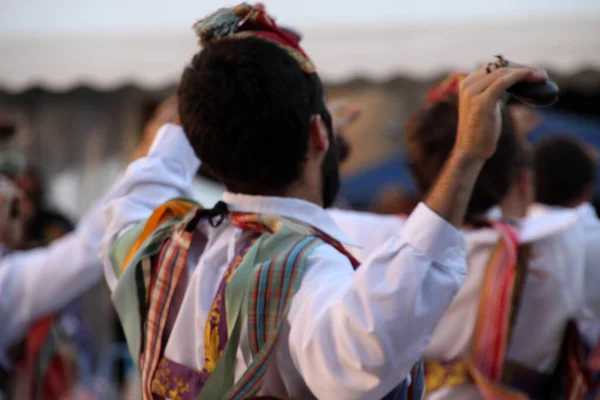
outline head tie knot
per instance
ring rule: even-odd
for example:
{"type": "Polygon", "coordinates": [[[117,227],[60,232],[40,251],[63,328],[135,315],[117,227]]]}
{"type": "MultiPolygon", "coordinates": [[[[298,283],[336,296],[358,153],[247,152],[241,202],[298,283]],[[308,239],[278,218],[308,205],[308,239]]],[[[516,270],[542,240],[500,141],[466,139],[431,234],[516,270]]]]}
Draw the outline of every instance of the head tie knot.
{"type": "Polygon", "coordinates": [[[257,37],[269,41],[278,45],[288,52],[299,64],[303,71],[308,74],[315,73],[314,65],[302,48],[299,42],[300,36],[289,29],[279,27],[273,18],[266,13],[265,8],[262,4],[251,5],[243,3],[232,8],[222,8],[205,18],[196,22],[193,27],[199,39],[199,44],[204,47],[224,39],[237,39],[251,37],[257,37]]]}

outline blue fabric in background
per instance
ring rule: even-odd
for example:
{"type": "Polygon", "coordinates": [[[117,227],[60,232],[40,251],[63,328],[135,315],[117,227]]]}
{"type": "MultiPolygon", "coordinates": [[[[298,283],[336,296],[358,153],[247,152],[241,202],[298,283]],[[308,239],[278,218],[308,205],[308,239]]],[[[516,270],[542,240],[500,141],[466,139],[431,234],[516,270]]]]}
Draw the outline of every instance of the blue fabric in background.
{"type": "MultiPolygon", "coordinates": [[[[409,193],[415,194],[416,190],[408,169],[406,154],[402,152],[393,157],[382,162],[357,174],[346,177],[342,182],[341,193],[344,198],[352,207],[360,209],[367,209],[380,190],[388,186],[400,186],[409,193]]],[[[545,137],[558,134],[577,137],[584,140],[600,151],[600,120],[587,117],[582,117],[574,114],[552,110],[540,111],[543,118],[542,123],[529,135],[533,145],[545,137]]],[[[595,198],[600,198],[600,185],[596,186],[595,198]]],[[[597,173],[600,177],[600,163],[597,167],[597,173]]]]}
{"type": "Polygon", "coordinates": [[[341,190],[341,194],[346,201],[355,209],[367,209],[380,190],[388,186],[400,186],[409,193],[413,194],[417,192],[409,172],[405,153],[400,153],[394,157],[383,162],[375,166],[362,171],[359,173],[346,178],[342,181],[341,190]]]}

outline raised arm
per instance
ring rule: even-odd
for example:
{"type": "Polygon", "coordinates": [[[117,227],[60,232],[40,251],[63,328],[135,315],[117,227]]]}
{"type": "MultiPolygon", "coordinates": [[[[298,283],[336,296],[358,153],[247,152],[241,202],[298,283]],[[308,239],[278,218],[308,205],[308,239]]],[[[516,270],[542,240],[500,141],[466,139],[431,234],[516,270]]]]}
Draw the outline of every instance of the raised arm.
{"type": "Polygon", "coordinates": [[[476,180],[486,160],[494,153],[501,130],[501,124],[499,100],[511,86],[520,81],[543,82],[547,80],[547,75],[544,71],[523,67],[510,67],[497,69],[489,74],[484,67],[472,73],[461,82],[459,93],[459,113],[457,137],[454,149],[441,172],[437,182],[424,202],[439,215],[457,227],[462,225],[466,211],[476,180]]]}
{"type": "Polygon", "coordinates": [[[600,319],[600,225],[600,221],[593,206],[586,203],[577,208],[578,217],[578,221],[584,236],[585,265],[584,284],[583,290],[585,307],[586,313],[585,317],[590,317],[594,319],[600,319]]]}
{"type": "Polygon", "coordinates": [[[109,199],[104,207],[104,231],[100,249],[100,255],[105,268],[105,276],[109,287],[112,291],[117,283],[110,257],[111,248],[117,238],[129,228],[150,216],[154,209],[171,199],[184,196],[189,197],[194,176],[199,166],[199,162],[181,127],[173,124],[166,124],[158,132],[146,157],[141,158],[130,164],[124,176],[113,189],[109,199]]]}
{"type": "Polygon", "coordinates": [[[56,241],[49,246],[33,250],[16,252],[3,256],[0,261],[0,349],[19,339],[26,331],[31,323],[43,316],[60,310],[102,279],[102,266],[97,254],[102,232],[102,216],[100,204],[96,204],[78,225],[75,231],[56,241]]]}
{"type": "Polygon", "coordinates": [[[371,399],[381,398],[401,382],[421,356],[434,329],[458,290],[466,274],[465,245],[462,233],[421,203],[406,222],[403,228],[390,235],[362,264],[355,274],[346,258],[332,248],[324,246],[315,251],[298,292],[295,296],[288,316],[290,329],[289,346],[293,363],[316,398],[371,399]]]}
{"type": "Polygon", "coordinates": [[[354,399],[381,398],[401,382],[413,365],[422,355],[437,324],[450,305],[466,274],[466,255],[464,239],[456,227],[461,226],[476,178],[486,159],[494,153],[500,130],[497,101],[506,88],[523,79],[546,79],[545,72],[534,78],[532,70],[507,68],[486,75],[485,70],[475,71],[461,88],[459,132],[455,148],[437,183],[424,204],[419,205],[402,228],[369,255],[355,274],[337,255],[322,251],[314,256],[289,313],[290,330],[289,345],[294,364],[316,397],[354,399]]]}

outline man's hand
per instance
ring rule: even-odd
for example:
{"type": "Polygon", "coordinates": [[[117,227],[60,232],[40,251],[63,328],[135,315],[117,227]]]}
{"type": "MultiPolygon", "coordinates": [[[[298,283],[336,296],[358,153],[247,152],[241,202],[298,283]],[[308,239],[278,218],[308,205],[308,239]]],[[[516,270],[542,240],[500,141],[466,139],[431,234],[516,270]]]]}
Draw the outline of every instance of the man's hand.
{"type": "Polygon", "coordinates": [[[346,129],[360,117],[362,110],[360,107],[354,106],[350,106],[346,98],[329,102],[327,106],[332,117],[333,133],[334,137],[337,142],[340,162],[344,161],[349,157],[351,150],[350,146],[345,136],[346,129]]]}
{"type": "Polygon", "coordinates": [[[545,82],[548,78],[546,71],[520,66],[511,66],[497,69],[488,74],[485,67],[475,71],[463,80],[460,85],[459,96],[459,118],[455,152],[462,155],[475,160],[485,160],[494,154],[501,129],[501,118],[499,101],[509,87],[520,81],[539,82],[545,82]]]}
{"type": "Polygon", "coordinates": [[[339,99],[329,102],[327,106],[332,117],[333,128],[334,130],[334,135],[343,135],[347,127],[349,126],[359,118],[362,110],[359,106],[350,106],[347,99],[339,99]]]}
{"type": "Polygon", "coordinates": [[[142,157],[146,156],[153,141],[159,129],[165,124],[170,123],[180,125],[177,97],[171,96],[160,103],[156,109],[152,117],[144,127],[143,136],[130,157],[129,162],[134,161],[142,157]]]}
{"type": "Polygon", "coordinates": [[[461,82],[459,93],[459,117],[456,142],[452,153],[441,172],[437,182],[427,197],[426,203],[430,208],[455,226],[462,226],[469,201],[477,178],[486,160],[494,154],[501,131],[501,118],[499,101],[507,89],[519,81],[544,82],[548,78],[546,72],[526,67],[510,66],[497,69],[488,74],[485,67],[475,71],[461,82]]]}

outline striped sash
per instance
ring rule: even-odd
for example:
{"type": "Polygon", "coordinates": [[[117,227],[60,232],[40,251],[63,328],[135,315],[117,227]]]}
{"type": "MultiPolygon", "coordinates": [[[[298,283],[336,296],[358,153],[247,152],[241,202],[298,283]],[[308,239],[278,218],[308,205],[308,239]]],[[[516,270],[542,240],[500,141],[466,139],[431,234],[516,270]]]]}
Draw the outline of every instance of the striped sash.
{"type": "MultiPolygon", "coordinates": [[[[355,268],[359,268],[359,262],[351,256],[339,242],[312,227],[296,224],[285,219],[285,225],[294,231],[301,234],[287,251],[269,251],[278,254],[275,258],[267,260],[254,269],[250,282],[250,292],[247,311],[249,342],[253,360],[245,373],[224,398],[234,400],[253,398],[259,389],[281,328],[281,324],[285,319],[293,295],[299,286],[306,264],[307,256],[321,241],[331,245],[347,257],[355,268]]],[[[231,222],[240,228],[255,230],[265,234],[281,232],[283,225],[278,217],[263,215],[233,213],[231,222]]],[[[385,400],[400,399],[421,400],[424,395],[424,373],[422,360],[412,370],[412,384],[403,383],[384,397],[385,400]]]]}
{"type": "MultiPolygon", "coordinates": [[[[515,301],[520,298],[520,290],[515,293],[516,283],[524,284],[523,273],[517,280],[517,269],[518,237],[516,231],[508,223],[497,222],[492,225],[501,234],[501,239],[488,265],[478,312],[473,349],[472,362],[479,376],[490,382],[500,382],[509,343],[509,335],[516,317],[516,307],[513,307],[515,301]]],[[[474,376],[476,383],[480,377],[474,376]]],[[[486,388],[487,384],[479,388],[486,388]]]]}
{"type": "MultiPolygon", "coordinates": [[[[197,222],[202,218],[225,217],[214,210],[198,209],[183,216],[192,203],[176,200],[158,209],[146,225],[136,226],[137,236],[122,238],[132,250],[113,253],[113,260],[124,260],[115,271],[133,275],[128,266],[134,266],[141,327],[141,335],[126,329],[130,349],[136,350],[136,343],[140,342],[139,363],[145,400],[170,397],[185,399],[252,399],[259,390],[292,299],[300,285],[309,254],[325,242],[348,257],[356,269],[359,264],[340,243],[312,227],[272,215],[237,213],[229,214],[231,224],[255,233],[240,249],[224,273],[214,300],[205,329],[205,367],[200,373],[165,359],[163,353],[171,327],[172,316],[178,312],[177,296],[178,284],[185,273],[187,257],[197,222]],[[233,367],[243,318],[247,321],[252,362],[238,382],[233,383],[233,367]]],[[[411,386],[405,382],[384,398],[419,400],[423,398],[424,388],[423,365],[421,361],[413,368],[411,386]]],[[[126,313],[124,307],[117,307],[121,319],[126,313]]],[[[132,291],[123,288],[121,292],[123,297],[132,291]]]]}
{"type": "Polygon", "coordinates": [[[501,380],[505,365],[505,360],[524,283],[528,252],[526,247],[519,248],[517,232],[506,222],[493,222],[492,226],[500,235],[500,239],[487,266],[477,317],[472,355],[448,362],[427,361],[426,366],[426,386],[429,393],[444,387],[452,387],[470,382],[474,382],[483,398],[493,400],[507,400],[526,399],[527,397],[503,385],[501,380]]]}
{"type": "Polygon", "coordinates": [[[186,267],[187,256],[192,237],[192,233],[185,230],[175,231],[172,238],[168,240],[162,248],[150,283],[149,298],[149,307],[146,315],[144,331],[145,331],[144,351],[141,356],[140,364],[142,368],[141,380],[145,398],[152,399],[152,381],[163,352],[165,340],[163,338],[168,314],[176,287],[182,274],[186,267]]]}

